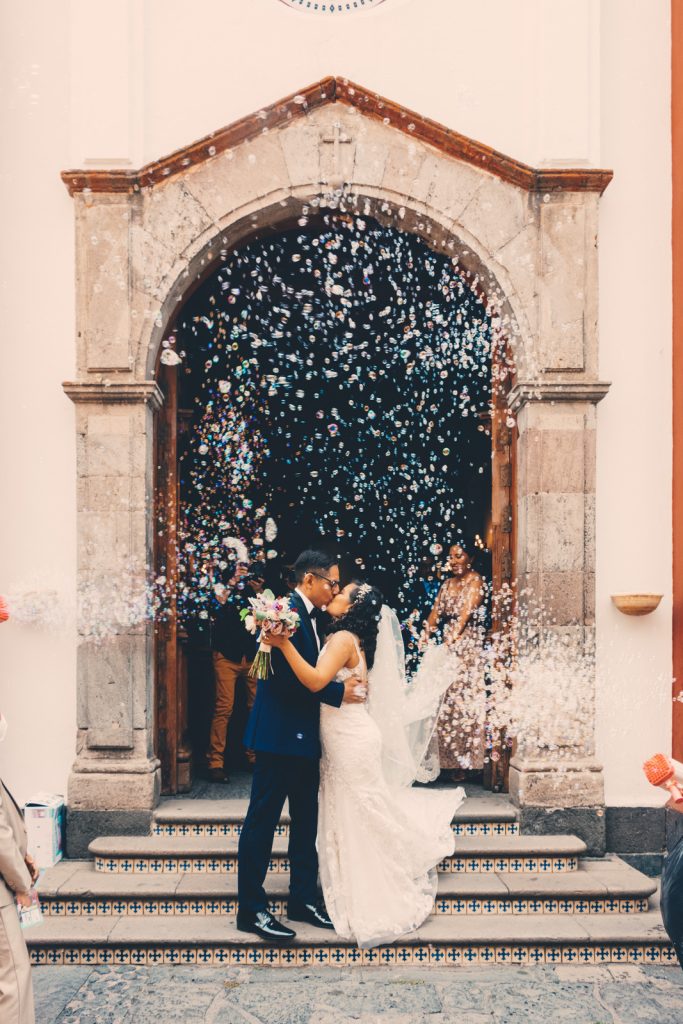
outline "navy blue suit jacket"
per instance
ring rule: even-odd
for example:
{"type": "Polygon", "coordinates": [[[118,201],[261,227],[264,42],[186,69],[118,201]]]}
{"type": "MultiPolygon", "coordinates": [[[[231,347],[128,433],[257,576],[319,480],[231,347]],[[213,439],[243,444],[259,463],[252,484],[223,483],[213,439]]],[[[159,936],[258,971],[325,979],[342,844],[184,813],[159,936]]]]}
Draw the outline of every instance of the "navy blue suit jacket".
{"type": "MultiPolygon", "coordinates": [[[[311,692],[300,682],[279,650],[272,649],[272,670],[268,679],[258,681],[256,697],[247,725],[244,738],[245,748],[264,752],[318,759],[321,754],[319,731],[319,710],[321,702],[340,708],[343,700],[344,688],[343,682],[333,681],[316,693],[311,692]]],[[[300,626],[292,637],[292,643],[309,664],[316,665],[318,650],[312,623],[304,603],[296,592],[290,596],[290,604],[300,615],[300,626]]]]}

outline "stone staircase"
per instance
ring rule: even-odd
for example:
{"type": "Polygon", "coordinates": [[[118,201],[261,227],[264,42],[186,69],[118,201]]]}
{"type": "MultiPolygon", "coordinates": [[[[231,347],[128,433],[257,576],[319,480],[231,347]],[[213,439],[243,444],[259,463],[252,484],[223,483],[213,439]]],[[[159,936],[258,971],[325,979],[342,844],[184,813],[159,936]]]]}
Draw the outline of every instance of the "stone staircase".
{"type": "MultiPolygon", "coordinates": [[[[519,835],[514,808],[505,797],[469,798],[452,820],[457,852],[440,865],[438,893],[431,916],[418,931],[389,946],[363,951],[333,933],[297,923],[297,939],[285,948],[274,947],[236,929],[237,891],[237,846],[246,800],[166,799],[155,812],[151,836],[98,838],[90,844],[93,861],[64,861],[47,871],[38,883],[45,921],[26,933],[34,964],[211,964],[293,966],[361,964],[551,964],[677,963],[654,905],[656,883],[614,856],[594,860],[583,857],[586,847],[578,837],[519,835]]],[[[273,913],[284,913],[288,887],[288,819],[286,814],[278,827],[267,883],[273,913]]]]}

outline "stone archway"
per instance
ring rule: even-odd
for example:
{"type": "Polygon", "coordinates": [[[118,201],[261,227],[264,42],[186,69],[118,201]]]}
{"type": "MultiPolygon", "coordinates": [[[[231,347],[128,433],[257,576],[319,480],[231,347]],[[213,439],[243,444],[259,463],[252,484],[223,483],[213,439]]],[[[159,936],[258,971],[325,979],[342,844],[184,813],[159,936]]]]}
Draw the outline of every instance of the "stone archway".
{"type": "MultiPolygon", "coordinates": [[[[62,176],[75,201],[77,237],[78,380],[63,385],[77,406],[79,582],[85,589],[122,575],[141,584],[152,565],[152,443],[154,416],[165,400],[153,374],[164,330],[173,312],[222,249],[257,231],[271,229],[312,203],[337,202],[345,191],[378,216],[392,216],[433,245],[456,254],[497,301],[514,354],[518,377],[510,398],[518,423],[517,577],[541,599],[556,602],[556,625],[590,644],[593,630],[595,405],[608,390],[597,378],[597,200],[612,176],[607,170],[534,170],[344,81],[328,79],[138,172],[67,172],[62,176]]],[[[159,765],[154,755],[152,633],[149,623],[120,623],[103,648],[89,622],[82,622],[78,665],[79,733],[68,795],[72,830],[82,837],[138,825],[159,799],[159,765]]],[[[510,789],[534,825],[535,809],[563,806],[584,809],[572,823],[581,834],[599,827],[603,774],[591,756],[565,761],[561,775],[541,751],[528,751],[513,764],[510,789]]]]}
{"type": "MultiPolygon", "coordinates": [[[[350,235],[355,237],[350,247],[359,246],[363,238],[364,261],[375,264],[380,255],[382,259],[382,281],[375,283],[364,297],[371,303],[375,301],[375,319],[379,308],[392,301],[392,290],[385,294],[387,273],[391,279],[403,279],[402,292],[411,298],[410,320],[418,337],[423,336],[426,324],[415,317],[415,303],[423,308],[429,307],[423,295],[418,299],[419,292],[435,282],[433,267],[440,267],[440,287],[436,288],[436,302],[442,294],[445,279],[458,280],[462,289],[472,297],[463,301],[466,308],[468,301],[474,302],[478,310],[476,316],[486,316],[487,340],[479,352],[486,364],[486,406],[475,408],[479,386],[478,362],[469,362],[469,370],[457,377],[458,384],[451,375],[448,388],[442,371],[426,405],[445,395],[445,405],[434,416],[441,424],[439,432],[447,435],[449,443],[459,437],[455,449],[462,449],[462,432],[468,435],[467,444],[475,448],[489,448],[484,454],[480,450],[476,457],[470,452],[463,463],[450,467],[455,474],[451,482],[456,483],[457,476],[459,487],[456,506],[447,500],[449,519],[457,507],[453,523],[448,527],[445,520],[438,527],[428,527],[433,501],[438,505],[441,491],[436,479],[418,481],[414,475],[412,486],[433,486],[429,500],[418,502],[430,508],[430,513],[414,510],[422,528],[422,539],[428,534],[433,541],[449,535],[449,529],[461,528],[463,537],[473,541],[475,526],[463,527],[475,503],[479,509],[476,531],[490,540],[484,547],[479,537],[481,568],[493,587],[491,630],[499,630],[512,609],[510,600],[503,599],[512,578],[513,515],[512,515],[512,432],[506,424],[509,415],[506,398],[510,382],[511,366],[505,336],[496,336],[491,328],[492,319],[487,310],[491,304],[482,289],[481,272],[477,277],[477,288],[470,287],[473,284],[471,274],[466,274],[458,262],[456,270],[452,265],[453,254],[439,254],[433,241],[428,245],[424,238],[429,226],[425,218],[421,218],[422,234],[420,236],[405,230],[406,215],[400,220],[400,230],[391,218],[381,225],[375,217],[370,217],[371,207],[367,200],[362,200],[362,216],[355,211],[353,216],[339,210],[326,211],[323,217],[311,208],[303,207],[308,214],[290,222],[271,223],[267,229],[233,242],[225,257],[216,258],[214,245],[212,247],[213,260],[205,260],[205,265],[211,267],[207,276],[199,278],[198,288],[176,309],[173,321],[164,328],[164,347],[159,350],[155,376],[166,398],[157,420],[157,457],[154,458],[157,473],[155,528],[157,544],[156,571],[159,580],[164,580],[164,614],[156,618],[156,657],[157,657],[155,674],[156,705],[157,705],[157,756],[161,759],[162,791],[167,794],[186,792],[192,788],[192,765],[196,766],[209,738],[202,734],[202,727],[197,722],[206,716],[196,698],[204,672],[201,670],[202,656],[206,654],[207,638],[201,620],[208,614],[204,602],[209,587],[196,585],[205,573],[196,566],[214,563],[209,571],[216,572],[215,561],[211,557],[209,549],[216,550],[221,538],[213,535],[210,526],[206,527],[205,508],[200,493],[214,495],[214,485],[222,488],[226,484],[219,469],[217,478],[210,473],[211,483],[205,479],[191,502],[188,501],[189,480],[193,477],[189,459],[193,445],[191,438],[203,425],[192,415],[200,398],[196,391],[198,386],[202,395],[212,369],[196,353],[203,343],[196,335],[204,325],[210,331],[226,316],[232,325],[240,324],[237,334],[230,333],[230,346],[224,337],[213,354],[221,367],[219,376],[229,379],[236,368],[241,380],[241,369],[234,365],[230,369],[224,364],[232,360],[228,350],[240,349],[238,337],[252,337],[252,327],[264,338],[269,336],[269,327],[262,321],[265,309],[258,313],[258,325],[244,320],[253,301],[261,301],[253,294],[247,299],[249,280],[232,281],[238,285],[226,304],[221,302],[221,296],[225,297],[228,282],[222,277],[241,253],[250,252],[254,258],[253,277],[258,266],[258,278],[276,251],[276,263],[281,264],[283,248],[293,243],[292,236],[296,236],[296,248],[303,246],[309,257],[320,250],[316,246],[321,244],[321,231],[330,243],[334,239],[334,268],[350,259],[348,248],[344,254],[344,236],[348,245],[350,235]],[[451,415],[460,387],[464,385],[468,394],[473,388],[472,403],[457,424],[444,425],[444,417],[451,415]],[[406,266],[394,265],[392,269],[388,250],[383,247],[399,238],[406,266]],[[430,270],[425,277],[415,279],[410,268],[430,254],[430,270]],[[208,285],[213,294],[206,306],[196,306],[196,294],[206,296],[208,285]],[[182,351],[182,360],[167,366],[164,361],[164,354],[175,361],[177,352],[182,351]],[[189,560],[180,554],[188,541],[193,552],[189,560]],[[198,520],[193,520],[195,502],[204,510],[198,520]],[[178,592],[185,593],[179,615],[176,613],[178,592]],[[204,595],[196,603],[194,597],[188,597],[188,588],[204,595]],[[192,530],[187,531],[190,519],[196,526],[202,524],[198,534],[192,530]],[[385,292],[381,302],[374,293],[378,285],[385,292]],[[306,238],[314,238],[313,248],[307,248],[306,238]],[[192,686],[188,686],[188,669],[192,677],[192,686]],[[473,499],[473,492],[479,493],[479,499],[473,499]],[[194,395],[192,381],[202,381],[194,385],[194,395]],[[184,629],[178,620],[186,622],[184,629]],[[176,523],[184,524],[179,527],[182,541],[176,523]],[[466,480],[459,475],[464,471],[466,480]],[[485,431],[485,439],[480,432],[485,431]]],[[[367,534],[363,538],[364,528],[357,533],[357,509],[346,504],[346,511],[340,506],[333,516],[339,542],[348,557],[363,555],[371,559],[373,577],[401,616],[401,588],[397,589],[396,564],[404,568],[415,565],[419,543],[416,536],[412,544],[402,537],[404,530],[397,525],[389,529],[387,524],[391,517],[376,507],[359,518],[365,524],[381,515],[384,530],[382,541],[375,530],[372,531],[373,542],[369,551],[367,534]],[[395,562],[396,550],[390,547],[393,543],[404,544],[401,559],[395,562]],[[390,566],[379,552],[392,550],[390,566]]],[[[268,515],[277,523],[278,552],[269,552],[281,560],[285,552],[291,559],[298,553],[296,545],[292,547],[292,533],[301,530],[301,518],[297,517],[296,526],[288,521],[287,502],[293,496],[290,494],[284,499],[281,483],[272,487],[284,467],[273,451],[273,437],[265,443],[269,449],[268,461],[251,475],[250,501],[268,508],[268,515]]],[[[255,416],[263,429],[275,431],[275,446],[283,429],[296,431],[299,420],[295,405],[288,403],[289,421],[286,426],[280,422],[277,428],[274,425],[283,412],[275,412],[275,420],[269,423],[269,415],[262,422],[258,416],[269,404],[268,393],[258,399],[258,410],[250,404],[250,419],[255,416]]],[[[377,376],[381,382],[387,363],[391,363],[391,350],[398,351],[400,346],[390,328],[385,328],[389,349],[372,364],[366,351],[362,355],[364,369],[373,379],[377,376]]],[[[295,393],[306,408],[314,396],[305,394],[308,379],[316,381],[323,368],[304,372],[304,380],[298,379],[296,363],[288,369],[287,393],[295,393]]],[[[410,371],[405,375],[405,386],[411,397],[409,406],[401,408],[401,418],[411,415],[410,406],[425,404],[426,384],[424,373],[420,373],[419,386],[410,371]]],[[[508,756],[487,761],[485,787],[506,788],[508,756]]],[[[334,462],[326,466],[325,458],[307,468],[315,468],[316,479],[324,475],[325,468],[333,470],[325,485],[317,487],[318,495],[324,494],[323,504],[327,506],[328,489],[336,490],[333,481],[338,481],[340,470],[334,462]]],[[[392,493],[397,508],[403,508],[401,494],[410,489],[405,487],[405,475],[402,472],[400,484],[391,482],[391,466],[381,465],[380,478],[382,487],[397,489],[392,493]]],[[[279,266],[276,277],[271,277],[264,286],[266,294],[271,294],[276,280],[284,295],[297,287],[286,273],[286,264],[279,266]]],[[[249,533],[259,531],[256,522],[247,527],[248,518],[242,519],[242,508],[230,531],[241,537],[249,545],[249,533]]],[[[321,408],[334,408],[335,405],[347,409],[341,417],[348,428],[349,395],[335,394],[321,402],[321,408]]],[[[299,285],[306,296],[314,296],[310,289],[320,288],[316,303],[325,302],[326,287],[317,279],[317,268],[312,277],[299,285]]],[[[404,432],[404,440],[410,452],[410,438],[415,437],[420,448],[422,469],[429,460],[421,444],[429,437],[429,430],[420,438],[420,429],[404,432]]],[[[260,362],[259,357],[268,347],[265,341],[258,341],[258,350],[247,344],[246,351],[234,356],[238,363],[248,353],[251,362],[260,362]]],[[[209,447],[201,459],[220,466],[225,453],[217,451],[210,455],[214,437],[218,436],[212,427],[208,441],[209,447]]],[[[392,384],[381,405],[392,405],[404,374],[392,375],[392,384]]],[[[359,339],[370,330],[369,321],[361,316],[356,324],[360,310],[354,310],[354,325],[359,339]]],[[[462,322],[463,307],[452,296],[442,313],[458,310],[458,322],[462,322]]],[[[211,418],[217,402],[222,403],[215,392],[204,409],[204,415],[211,418]]],[[[295,342],[288,359],[292,353],[302,356],[300,366],[309,365],[299,342],[295,342]]],[[[334,448],[344,444],[344,424],[339,437],[338,423],[334,428],[334,448]]],[[[286,335],[296,337],[303,329],[304,337],[314,324],[306,328],[300,323],[286,335]]],[[[368,425],[362,414],[354,429],[362,432],[368,425]]],[[[443,453],[450,463],[452,454],[454,463],[460,458],[450,448],[443,453]]],[[[273,372],[273,366],[261,367],[258,372],[263,383],[264,374],[273,372]]],[[[313,495],[314,521],[322,512],[313,495]]],[[[303,273],[300,262],[304,258],[299,252],[296,258],[298,277],[303,273]]],[[[273,347],[279,355],[288,344],[284,340],[273,347]]],[[[346,488],[356,488],[346,467],[346,488]]],[[[296,300],[285,300],[296,319],[296,300]]],[[[316,350],[322,347],[322,355],[331,355],[331,350],[317,341],[316,350]]],[[[308,457],[301,451],[296,452],[298,468],[301,469],[300,460],[308,457]]],[[[352,456],[346,441],[345,461],[352,456]]],[[[372,398],[376,399],[378,386],[372,385],[372,398]]],[[[369,438],[359,445],[363,451],[366,444],[373,445],[369,438]]],[[[202,693],[207,704],[211,699],[204,689],[202,693]]],[[[310,422],[304,432],[316,429],[310,422]]],[[[345,572],[351,571],[350,561],[345,564],[345,572]]],[[[209,718],[203,724],[204,730],[208,732],[209,718]]],[[[373,345],[374,350],[380,335],[376,333],[373,345]]],[[[371,508],[374,499],[366,492],[371,508]]],[[[215,341],[209,341],[209,349],[214,349],[215,341]]],[[[279,562],[270,563],[271,572],[279,562]]],[[[444,337],[445,324],[438,335],[444,337]]],[[[370,436],[378,436],[371,426],[370,436]]],[[[413,473],[417,467],[413,462],[410,468],[413,473]]],[[[313,354],[304,342],[309,357],[313,354]]],[[[387,314],[387,305],[379,316],[387,314]]],[[[399,306],[406,300],[399,296],[399,306]]],[[[327,330],[323,329],[322,337],[328,336],[327,330]]],[[[312,318],[317,321],[321,310],[312,318]]],[[[412,329],[406,341],[410,344],[412,329]]],[[[256,554],[256,548],[251,548],[250,554],[256,554]]],[[[320,323],[315,324],[316,331],[320,330],[320,323]]],[[[456,358],[454,350],[448,358],[456,358]]],[[[260,297],[261,287],[255,286],[260,297]]],[[[274,303],[279,314],[279,302],[274,303]]],[[[379,412],[373,407],[373,417],[379,412]]],[[[302,536],[300,546],[306,546],[302,536]]],[[[280,458],[287,456],[280,450],[280,458]]],[[[369,473],[361,473],[364,480],[369,473]]],[[[317,395],[317,383],[313,389],[317,395]]],[[[220,338],[219,328],[216,339],[220,338]]]]}

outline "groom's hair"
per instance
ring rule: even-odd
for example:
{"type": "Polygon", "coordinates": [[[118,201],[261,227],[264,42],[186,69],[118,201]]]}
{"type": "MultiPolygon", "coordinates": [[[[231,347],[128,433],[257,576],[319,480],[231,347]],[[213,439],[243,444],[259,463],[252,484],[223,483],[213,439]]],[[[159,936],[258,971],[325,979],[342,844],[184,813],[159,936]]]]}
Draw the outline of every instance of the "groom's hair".
{"type": "Polygon", "coordinates": [[[337,559],[333,556],[318,550],[312,549],[307,549],[299,555],[293,565],[292,570],[296,583],[301,583],[308,572],[317,572],[329,570],[333,566],[337,564],[337,559]]]}

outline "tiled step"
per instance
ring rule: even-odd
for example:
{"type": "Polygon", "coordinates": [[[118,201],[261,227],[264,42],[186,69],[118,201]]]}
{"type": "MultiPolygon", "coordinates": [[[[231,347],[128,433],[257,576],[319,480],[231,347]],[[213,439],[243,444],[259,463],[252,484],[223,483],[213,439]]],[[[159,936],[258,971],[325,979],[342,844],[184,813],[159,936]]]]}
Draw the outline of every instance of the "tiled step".
{"type": "Polygon", "coordinates": [[[102,964],[199,964],[297,966],[358,964],[372,966],[404,964],[462,965],[491,964],[610,964],[677,963],[657,911],[633,915],[557,916],[440,916],[430,918],[419,930],[391,945],[363,951],[331,932],[296,924],[297,936],[291,945],[281,949],[262,943],[257,937],[236,931],[234,920],[223,916],[161,918],[154,916],[140,918],[127,916],[49,917],[26,933],[33,963],[102,964]]]}
{"type": "MultiPolygon", "coordinates": [[[[162,802],[154,813],[151,832],[155,836],[204,837],[222,837],[239,836],[248,804],[246,800],[232,799],[220,800],[171,798],[162,802]]],[[[485,798],[469,798],[456,810],[451,828],[456,836],[501,836],[518,834],[519,829],[514,808],[506,796],[492,796],[485,798]]],[[[276,829],[276,836],[285,837],[289,835],[289,816],[286,809],[276,829]]]]}
{"type": "MultiPolygon", "coordinates": [[[[242,829],[243,818],[232,820],[222,820],[200,821],[185,819],[175,822],[167,822],[157,819],[153,820],[150,833],[155,836],[178,837],[239,837],[242,829]]],[[[467,822],[453,821],[451,827],[455,837],[466,836],[477,837],[515,835],[519,834],[519,824],[515,821],[489,821],[467,822]]],[[[275,836],[282,837],[289,837],[289,819],[282,819],[275,828],[275,836]]]]}
{"type": "MultiPolygon", "coordinates": [[[[653,881],[615,857],[600,861],[586,861],[578,871],[545,875],[503,873],[441,874],[433,913],[475,915],[610,914],[646,912],[656,887],[653,881]]],[[[234,915],[237,910],[237,880],[235,874],[147,873],[129,875],[95,872],[91,863],[66,861],[45,872],[38,885],[44,913],[54,916],[199,916],[234,915]]],[[[281,872],[269,878],[268,887],[272,913],[283,914],[286,909],[289,875],[281,872]]]]}
{"type": "MultiPolygon", "coordinates": [[[[173,873],[220,874],[235,873],[237,869],[237,837],[180,836],[116,837],[95,838],[88,847],[95,859],[95,871],[109,874],[173,873]]],[[[575,836],[513,836],[459,837],[456,842],[456,853],[441,863],[440,870],[449,873],[553,873],[576,872],[579,858],[586,850],[585,844],[575,836]]],[[[276,837],[269,866],[269,874],[289,871],[286,837],[276,837]]]]}

